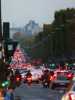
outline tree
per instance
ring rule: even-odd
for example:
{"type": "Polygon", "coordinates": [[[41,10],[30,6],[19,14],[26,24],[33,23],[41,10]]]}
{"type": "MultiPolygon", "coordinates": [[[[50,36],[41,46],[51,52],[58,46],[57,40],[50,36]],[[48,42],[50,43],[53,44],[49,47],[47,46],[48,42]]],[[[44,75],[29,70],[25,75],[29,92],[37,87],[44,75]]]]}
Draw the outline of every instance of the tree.
{"type": "Polygon", "coordinates": [[[53,26],[57,28],[59,30],[55,30],[57,31],[56,34],[56,40],[58,40],[57,46],[59,47],[55,47],[60,49],[56,50],[56,54],[58,55],[58,52],[61,51],[60,54],[61,54],[62,51],[62,53],[63,55],[68,56],[72,56],[75,50],[75,43],[74,45],[75,39],[73,38],[75,35],[75,9],[71,8],[73,9],[68,8],[66,9],[65,9],[58,11],[55,12],[55,20],[53,22],[53,26]],[[62,49],[59,48],[62,46],[62,49]],[[62,38],[62,43],[61,41],[62,38]],[[64,51],[63,49],[64,47],[64,51]]]}
{"type": "Polygon", "coordinates": [[[75,55],[75,43],[74,45],[75,41],[75,37],[74,39],[75,35],[75,10],[74,8],[70,9],[72,8],[69,8],[65,9],[58,11],[55,12],[55,18],[51,25],[50,24],[48,25],[45,24],[43,28],[43,32],[40,32],[35,38],[36,47],[35,56],[40,56],[45,59],[48,59],[48,57],[52,56],[56,57],[60,57],[60,58],[64,55],[65,57],[72,56],[74,53],[75,55]],[[42,42],[44,38],[44,40],[46,41],[42,42]],[[45,38],[48,37],[47,39],[45,38]],[[37,45],[38,43],[38,47],[37,45]],[[45,54],[45,58],[44,57],[45,54]]]}
{"type": "Polygon", "coordinates": [[[66,57],[75,55],[75,8],[66,8],[68,9],[63,9],[55,12],[54,17],[54,21],[50,24],[44,24],[43,27],[43,31],[38,33],[35,37],[32,37],[28,38],[27,36],[27,40],[24,36],[24,38],[21,38],[20,43],[22,48],[24,48],[26,52],[27,51],[32,57],[33,58],[40,58],[40,57],[45,60],[47,60],[49,58],[56,57],[60,58],[64,55],[66,57]]]}

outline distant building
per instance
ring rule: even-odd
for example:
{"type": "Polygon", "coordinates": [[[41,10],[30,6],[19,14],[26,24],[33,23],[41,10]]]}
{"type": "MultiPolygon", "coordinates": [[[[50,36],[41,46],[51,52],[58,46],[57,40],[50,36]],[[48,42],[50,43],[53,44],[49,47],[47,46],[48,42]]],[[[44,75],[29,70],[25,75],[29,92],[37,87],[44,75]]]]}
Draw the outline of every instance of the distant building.
{"type": "Polygon", "coordinates": [[[35,21],[31,20],[28,22],[29,23],[24,26],[25,27],[20,28],[14,27],[16,28],[10,28],[10,38],[12,38],[15,32],[16,33],[22,33],[28,36],[36,35],[37,34],[42,31],[43,31],[43,28],[40,28],[40,27],[35,21]]]}
{"type": "Polygon", "coordinates": [[[24,28],[24,32],[29,35],[35,35],[44,30],[33,20],[31,20],[27,23],[29,24],[26,24],[24,28]]]}

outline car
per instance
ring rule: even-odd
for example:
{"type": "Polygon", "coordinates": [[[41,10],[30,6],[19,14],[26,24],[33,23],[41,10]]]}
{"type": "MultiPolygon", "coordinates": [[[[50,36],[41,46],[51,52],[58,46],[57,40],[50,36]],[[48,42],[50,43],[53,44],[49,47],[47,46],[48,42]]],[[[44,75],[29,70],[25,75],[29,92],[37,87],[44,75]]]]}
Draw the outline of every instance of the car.
{"type": "Polygon", "coordinates": [[[40,69],[33,69],[31,70],[32,78],[32,82],[37,82],[38,84],[42,75],[42,70],[40,69]]]}
{"type": "Polygon", "coordinates": [[[61,89],[66,89],[68,85],[70,82],[70,81],[66,76],[62,75],[57,75],[54,80],[51,80],[50,84],[50,88],[53,89],[57,89],[55,88],[60,89],[63,88],[61,89]]]}
{"type": "Polygon", "coordinates": [[[20,73],[22,77],[23,82],[28,71],[27,69],[25,70],[24,68],[23,70],[19,70],[20,73]]]}
{"type": "Polygon", "coordinates": [[[68,86],[68,91],[62,96],[61,100],[75,100],[75,83],[71,83],[69,87],[68,86]]]}

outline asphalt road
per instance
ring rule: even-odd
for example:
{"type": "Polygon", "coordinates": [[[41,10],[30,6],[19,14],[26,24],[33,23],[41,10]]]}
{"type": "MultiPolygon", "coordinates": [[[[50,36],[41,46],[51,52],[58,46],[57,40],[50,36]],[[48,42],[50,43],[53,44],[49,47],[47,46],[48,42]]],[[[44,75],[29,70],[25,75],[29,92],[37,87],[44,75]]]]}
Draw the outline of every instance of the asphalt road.
{"type": "Polygon", "coordinates": [[[26,84],[22,84],[20,87],[16,88],[14,92],[15,96],[20,96],[21,100],[61,100],[62,95],[62,91],[56,90],[52,90],[49,88],[43,88],[41,84],[33,84],[31,87],[26,84]]]}

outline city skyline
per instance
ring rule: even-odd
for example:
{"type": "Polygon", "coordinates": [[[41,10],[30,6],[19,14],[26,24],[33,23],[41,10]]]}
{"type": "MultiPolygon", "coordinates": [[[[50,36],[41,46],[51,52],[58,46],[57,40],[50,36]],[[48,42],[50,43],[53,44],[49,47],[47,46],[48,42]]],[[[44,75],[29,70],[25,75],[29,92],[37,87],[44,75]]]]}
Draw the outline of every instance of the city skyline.
{"type": "Polygon", "coordinates": [[[60,9],[71,8],[75,8],[75,1],[73,0],[3,0],[1,1],[2,5],[2,21],[9,21],[12,28],[13,27],[22,27],[26,24],[27,24],[29,20],[33,20],[39,24],[41,26],[44,24],[50,24],[54,19],[54,15],[55,11],[59,11],[60,9]]]}

